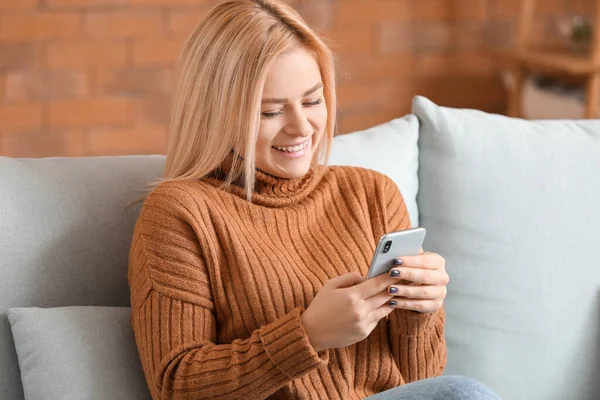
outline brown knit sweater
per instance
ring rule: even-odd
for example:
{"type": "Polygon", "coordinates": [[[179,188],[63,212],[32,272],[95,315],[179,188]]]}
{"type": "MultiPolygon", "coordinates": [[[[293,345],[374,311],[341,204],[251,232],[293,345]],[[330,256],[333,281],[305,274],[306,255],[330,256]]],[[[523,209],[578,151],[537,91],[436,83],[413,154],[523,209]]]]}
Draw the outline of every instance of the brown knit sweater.
{"type": "Polygon", "coordinates": [[[360,399],[405,383],[442,374],[446,361],[443,309],[431,314],[423,314],[397,309],[380,322],[367,338],[348,347],[314,352],[299,317],[328,279],[353,271],[365,275],[380,234],[410,228],[409,216],[401,194],[394,182],[384,175],[368,169],[322,165],[295,179],[276,178],[258,170],[253,203],[246,201],[243,188],[218,189],[220,180],[211,176],[195,182],[163,183],[147,197],[136,225],[130,253],[128,278],[131,292],[132,325],[144,371],[153,399],[360,399]]]}

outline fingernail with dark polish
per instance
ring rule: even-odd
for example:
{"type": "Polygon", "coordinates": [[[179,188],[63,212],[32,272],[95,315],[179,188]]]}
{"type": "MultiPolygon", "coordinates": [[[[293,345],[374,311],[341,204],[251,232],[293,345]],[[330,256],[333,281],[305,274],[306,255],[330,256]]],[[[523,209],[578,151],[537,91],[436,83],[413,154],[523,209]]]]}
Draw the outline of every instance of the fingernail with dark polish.
{"type": "Polygon", "coordinates": [[[391,300],[389,303],[390,306],[396,306],[397,302],[395,300],[391,300]]]}
{"type": "Polygon", "coordinates": [[[403,263],[401,259],[394,259],[393,261],[393,265],[402,265],[403,263]]]}
{"type": "Polygon", "coordinates": [[[400,271],[398,270],[391,270],[390,275],[392,277],[399,277],[400,275],[400,271]]]}
{"type": "Polygon", "coordinates": [[[395,287],[390,287],[389,292],[392,293],[398,293],[398,289],[395,287]]]}

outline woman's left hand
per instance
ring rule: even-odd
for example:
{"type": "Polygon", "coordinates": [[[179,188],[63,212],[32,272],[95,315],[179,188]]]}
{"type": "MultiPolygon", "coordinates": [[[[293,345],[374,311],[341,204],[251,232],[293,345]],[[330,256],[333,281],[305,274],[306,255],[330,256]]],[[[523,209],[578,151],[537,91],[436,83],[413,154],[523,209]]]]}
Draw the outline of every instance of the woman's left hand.
{"type": "Polygon", "coordinates": [[[438,254],[429,252],[423,252],[416,256],[405,256],[396,258],[402,261],[402,264],[393,268],[390,272],[390,276],[394,276],[394,271],[400,271],[400,276],[401,280],[397,284],[391,285],[388,289],[389,295],[394,296],[391,304],[396,300],[396,304],[392,307],[416,311],[422,313],[432,313],[441,308],[447,293],[447,285],[449,282],[449,277],[445,269],[445,259],[438,254]],[[393,287],[397,290],[395,293],[393,287]]]}

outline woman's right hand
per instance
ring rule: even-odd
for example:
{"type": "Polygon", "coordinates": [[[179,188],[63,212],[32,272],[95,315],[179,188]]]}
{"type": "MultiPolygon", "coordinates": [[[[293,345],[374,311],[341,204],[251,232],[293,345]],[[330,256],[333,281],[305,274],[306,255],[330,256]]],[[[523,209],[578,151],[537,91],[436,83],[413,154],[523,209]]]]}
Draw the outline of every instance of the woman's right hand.
{"type": "Polygon", "coordinates": [[[365,339],[376,326],[380,319],[386,316],[395,309],[388,304],[394,296],[388,293],[389,286],[398,282],[400,278],[390,277],[388,273],[366,280],[358,273],[352,272],[331,279],[327,281],[300,317],[312,346],[317,352],[327,349],[345,347],[365,339]]]}

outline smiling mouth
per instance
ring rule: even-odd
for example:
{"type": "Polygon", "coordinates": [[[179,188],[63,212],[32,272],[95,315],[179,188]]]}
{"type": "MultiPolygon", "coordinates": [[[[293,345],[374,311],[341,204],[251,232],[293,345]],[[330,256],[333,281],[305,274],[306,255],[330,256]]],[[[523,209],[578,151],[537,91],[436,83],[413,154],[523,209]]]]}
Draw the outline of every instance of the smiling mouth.
{"type": "Polygon", "coordinates": [[[282,147],[278,146],[272,146],[272,149],[273,148],[280,151],[289,153],[293,153],[301,151],[305,149],[310,145],[311,141],[310,139],[300,145],[292,146],[286,146],[282,147]]]}

